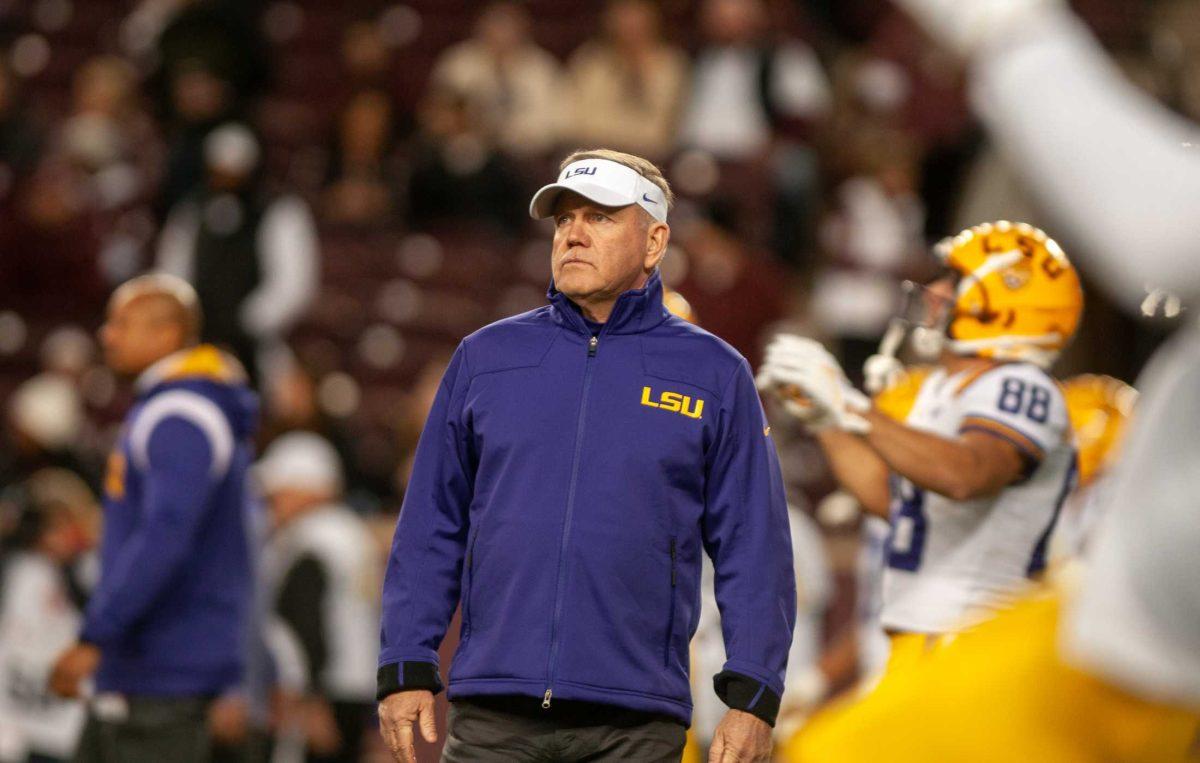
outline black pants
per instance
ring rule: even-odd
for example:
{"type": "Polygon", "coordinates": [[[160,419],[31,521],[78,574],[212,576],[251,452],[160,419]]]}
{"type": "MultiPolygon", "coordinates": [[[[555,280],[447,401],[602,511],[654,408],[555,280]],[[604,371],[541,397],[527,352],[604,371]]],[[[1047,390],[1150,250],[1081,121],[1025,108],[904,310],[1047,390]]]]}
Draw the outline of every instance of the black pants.
{"type": "Polygon", "coordinates": [[[211,744],[207,726],[208,698],[158,698],[132,697],[127,699],[127,712],[102,719],[90,711],[75,759],[77,763],[207,763],[211,744]]]}
{"type": "Polygon", "coordinates": [[[686,728],[676,719],[601,704],[559,701],[548,711],[541,710],[539,700],[521,697],[474,698],[452,702],[449,714],[447,739],[442,758],[443,763],[588,763],[606,761],[635,761],[639,763],[674,763],[680,760],[686,741],[686,728]]]}

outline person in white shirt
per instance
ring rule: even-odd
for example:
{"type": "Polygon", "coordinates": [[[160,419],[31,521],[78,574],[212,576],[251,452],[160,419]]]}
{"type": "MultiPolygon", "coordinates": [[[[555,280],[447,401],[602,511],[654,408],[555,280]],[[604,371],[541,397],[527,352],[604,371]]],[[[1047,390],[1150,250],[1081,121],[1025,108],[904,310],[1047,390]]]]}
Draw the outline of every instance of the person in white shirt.
{"type": "Polygon", "coordinates": [[[257,467],[257,476],[270,507],[275,530],[264,553],[264,583],[277,620],[290,629],[301,648],[307,672],[308,696],[299,704],[309,736],[309,761],[358,761],[364,732],[373,714],[380,614],[378,589],[383,565],[375,542],[362,518],[340,502],[343,474],[336,451],[328,442],[312,432],[292,432],[279,437],[268,447],[257,467]]]}
{"type": "Polygon", "coordinates": [[[314,300],[319,283],[319,245],[315,223],[306,202],[294,195],[269,196],[262,194],[258,182],[261,149],[252,132],[242,124],[230,123],[217,128],[205,139],[206,183],[171,209],[158,241],[156,269],[185,279],[197,290],[205,318],[203,341],[221,345],[235,353],[256,383],[259,379],[263,353],[275,348],[283,336],[300,320],[314,300]]]}
{"type": "Polygon", "coordinates": [[[59,698],[48,690],[48,677],[59,653],[74,642],[83,621],[79,587],[71,578],[70,568],[94,545],[97,508],[90,492],[78,477],[64,470],[48,469],[35,473],[27,482],[10,487],[0,501],[11,505],[17,519],[10,535],[5,538],[5,552],[0,565],[0,761],[69,760],[74,753],[85,721],[85,706],[80,700],[59,698]]]}

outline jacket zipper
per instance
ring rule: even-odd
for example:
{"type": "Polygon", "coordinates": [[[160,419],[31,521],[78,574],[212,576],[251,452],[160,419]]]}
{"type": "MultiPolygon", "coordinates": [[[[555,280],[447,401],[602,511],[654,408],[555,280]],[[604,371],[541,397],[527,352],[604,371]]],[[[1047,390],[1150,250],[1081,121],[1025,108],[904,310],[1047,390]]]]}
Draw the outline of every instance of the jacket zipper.
{"type": "Polygon", "coordinates": [[[676,602],[677,569],[676,564],[677,555],[676,550],[676,539],[672,537],[669,544],[670,564],[670,600],[668,620],[664,648],[664,667],[669,667],[671,646],[675,616],[676,602]]]}
{"type": "Polygon", "coordinates": [[[592,370],[591,360],[596,356],[598,345],[598,336],[592,335],[588,341],[587,358],[577,426],[577,430],[570,483],[561,541],[555,604],[551,629],[551,639],[547,670],[547,686],[541,706],[544,710],[550,708],[553,694],[552,687],[558,648],[558,626],[560,618],[565,586],[566,550],[575,498],[583,439],[587,402],[591,384],[592,370]]]}

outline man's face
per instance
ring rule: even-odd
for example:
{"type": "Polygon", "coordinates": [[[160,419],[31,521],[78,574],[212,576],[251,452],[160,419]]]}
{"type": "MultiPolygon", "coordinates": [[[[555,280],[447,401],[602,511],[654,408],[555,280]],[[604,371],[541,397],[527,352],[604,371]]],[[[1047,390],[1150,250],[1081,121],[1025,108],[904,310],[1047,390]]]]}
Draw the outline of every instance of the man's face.
{"type": "Polygon", "coordinates": [[[556,287],[575,302],[614,299],[623,292],[643,285],[648,274],[662,257],[659,248],[651,246],[651,229],[656,225],[640,207],[633,205],[619,208],[603,207],[569,191],[561,194],[556,202],[554,216],[555,230],[552,252],[552,271],[556,287]]]}
{"type": "Polygon", "coordinates": [[[133,376],[139,374],[155,362],[184,346],[183,328],[170,318],[170,308],[163,303],[164,298],[151,295],[145,295],[122,298],[119,291],[110,305],[106,321],[99,331],[107,365],[116,373],[133,376]]]}

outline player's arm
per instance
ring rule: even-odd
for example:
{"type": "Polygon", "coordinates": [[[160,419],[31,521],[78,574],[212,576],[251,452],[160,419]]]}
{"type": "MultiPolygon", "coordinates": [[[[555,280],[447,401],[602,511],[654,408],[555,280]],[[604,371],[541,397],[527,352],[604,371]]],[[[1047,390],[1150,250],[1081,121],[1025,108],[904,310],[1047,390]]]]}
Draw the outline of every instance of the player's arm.
{"type": "Polygon", "coordinates": [[[840,487],[852,495],[867,512],[887,519],[890,501],[889,466],[863,437],[841,430],[829,428],[815,432],[818,442],[840,487]]]}
{"type": "MultiPolygon", "coordinates": [[[[1024,476],[1030,464],[1030,458],[1001,434],[971,429],[951,438],[909,427],[873,409],[865,415],[871,425],[870,431],[860,438],[889,469],[920,487],[958,501],[993,495],[1024,476]]],[[[840,433],[844,437],[854,438],[859,436],[840,433]]]]}

